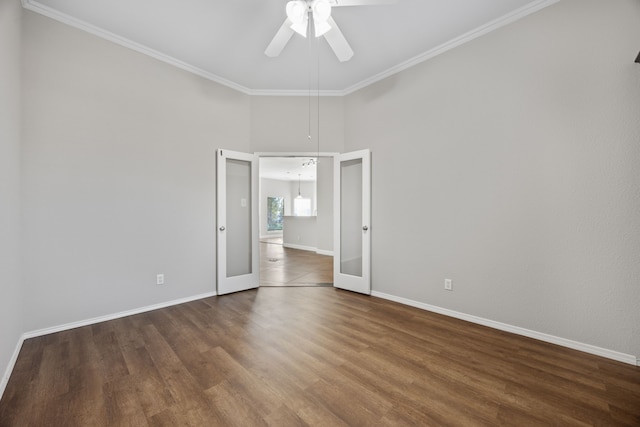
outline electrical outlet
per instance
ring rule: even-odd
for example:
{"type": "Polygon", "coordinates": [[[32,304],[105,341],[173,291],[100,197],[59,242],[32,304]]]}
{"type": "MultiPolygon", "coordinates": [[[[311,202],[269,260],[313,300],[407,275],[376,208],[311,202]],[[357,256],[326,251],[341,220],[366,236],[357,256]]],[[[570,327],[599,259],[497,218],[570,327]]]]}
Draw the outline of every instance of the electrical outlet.
{"type": "Polygon", "coordinates": [[[450,291],[452,291],[452,280],[450,279],[445,279],[444,289],[450,291]]]}
{"type": "Polygon", "coordinates": [[[164,274],[157,274],[156,284],[159,285],[163,285],[164,283],[164,274]]]}

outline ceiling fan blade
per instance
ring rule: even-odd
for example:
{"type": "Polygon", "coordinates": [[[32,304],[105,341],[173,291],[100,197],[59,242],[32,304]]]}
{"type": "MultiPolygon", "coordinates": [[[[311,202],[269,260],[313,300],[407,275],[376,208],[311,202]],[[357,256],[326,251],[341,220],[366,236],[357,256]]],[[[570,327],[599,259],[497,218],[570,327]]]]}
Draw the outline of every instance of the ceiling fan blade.
{"type": "Polygon", "coordinates": [[[394,4],[398,2],[398,0],[330,0],[332,7],[349,6],[358,6],[379,5],[383,5],[394,4]]]}
{"type": "Polygon", "coordinates": [[[331,28],[324,36],[327,41],[334,52],[338,58],[340,62],[344,62],[349,60],[353,56],[354,52],[348,43],[332,17],[329,17],[327,21],[330,24],[331,28]]]}
{"type": "Polygon", "coordinates": [[[282,25],[265,51],[265,54],[270,57],[278,57],[294,33],[294,31],[291,27],[292,23],[287,17],[282,25]]]}

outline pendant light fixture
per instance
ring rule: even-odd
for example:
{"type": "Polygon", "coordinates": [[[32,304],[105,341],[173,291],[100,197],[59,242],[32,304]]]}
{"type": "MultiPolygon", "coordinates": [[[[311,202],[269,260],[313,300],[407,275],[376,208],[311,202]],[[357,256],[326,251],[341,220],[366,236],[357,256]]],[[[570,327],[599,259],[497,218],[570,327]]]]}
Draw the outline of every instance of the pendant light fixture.
{"type": "Polygon", "coordinates": [[[302,199],[300,187],[300,178],[301,174],[298,174],[299,178],[298,195],[297,194],[296,199],[302,199]]]}

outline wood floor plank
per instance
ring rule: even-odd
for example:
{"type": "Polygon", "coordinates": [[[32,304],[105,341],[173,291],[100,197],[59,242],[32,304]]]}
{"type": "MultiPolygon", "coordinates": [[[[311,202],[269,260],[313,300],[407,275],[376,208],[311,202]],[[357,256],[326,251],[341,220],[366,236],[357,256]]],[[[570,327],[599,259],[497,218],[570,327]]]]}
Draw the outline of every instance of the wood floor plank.
{"type": "Polygon", "coordinates": [[[221,413],[222,425],[235,426],[241,427],[246,426],[267,426],[266,422],[254,408],[249,400],[244,396],[237,394],[228,381],[223,382],[209,389],[205,392],[208,396],[213,404],[221,413]]]}
{"type": "Polygon", "coordinates": [[[204,299],[120,319],[26,340],[0,403],[0,427],[27,426],[349,426],[357,425],[406,426],[640,426],[640,368],[379,299],[325,287],[271,287],[204,299]]]}
{"type": "Polygon", "coordinates": [[[297,414],[286,405],[282,405],[266,417],[265,416],[265,420],[269,426],[276,427],[302,427],[309,425],[301,419],[297,414]]]}
{"type": "Polygon", "coordinates": [[[123,353],[131,374],[130,381],[136,384],[136,397],[139,401],[142,408],[147,417],[151,417],[161,412],[167,407],[176,403],[160,373],[155,366],[152,358],[145,347],[142,348],[128,349],[123,353]]]}

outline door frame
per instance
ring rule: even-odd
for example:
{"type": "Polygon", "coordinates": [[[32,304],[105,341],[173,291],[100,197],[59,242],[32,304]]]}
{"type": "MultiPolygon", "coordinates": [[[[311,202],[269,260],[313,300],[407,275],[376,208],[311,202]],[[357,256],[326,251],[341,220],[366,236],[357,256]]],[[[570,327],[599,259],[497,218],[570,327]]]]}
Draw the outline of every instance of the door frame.
{"type": "MultiPolygon", "coordinates": [[[[258,157],[258,159],[262,158],[277,157],[293,157],[308,158],[313,157],[330,158],[334,164],[335,162],[335,158],[341,153],[333,152],[257,152],[253,153],[258,157]]],[[[320,251],[319,254],[325,255],[332,256],[332,255],[326,253],[326,251],[320,251]]],[[[261,193],[261,185],[259,181],[258,195],[262,194],[261,193]]],[[[258,176],[260,179],[260,164],[258,161],[258,176]]],[[[332,193],[334,191],[332,186],[332,193]]]]}
{"type": "MultiPolygon", "coordinates": [[[[308,151],[304,152],[253,152],[258,158],[281,157],[298,157],[303,158],[318,157],[331,159],[332,164],[335,164],[335,158],[341,154],[337,152],[327,152],[308,151]]],[[[332,250],[330,254],[322,250],[318,251],[316,246],[316,253],[322,255],[334,257],[334,250],[332,250]]],[[[259,184],[258,194],[261,195],[261,184],[259,184]]],[[[334,189],[332,185],[331,190],[331,196],[333,200],[333,193],[334,189]]],[[[335,223],[332,231],[335,235],[335,223]]],[[[335,212],[335,206],[332,214],[332,219],[335,212]]],[[[258,170],[258,177],[260,177],[260,168],[258,170]]],[[[259,161],[258,163],[258,168],[260,167],[259,161]]],[[[334,243],[334,249],[335,247],[335,241],[334,243]]]]}
{"type": "MultiPolygon", "coordinates": [[[[256,221],[258,225],[258,229],[257,234],[260,235],[259,224],[259,209],[261,189],[260,178],[260,164],[259,159],[265,157],[312,157],[331,158],[334,166],[334,184],[332,188],[332,196],[335,200],[336,195],[335,192],[336,184],[335,179],[337,158],[342,155],[347,154],[354,154],[349,153],[305,151],[301,152],[261,152],[245,153],[257,157],[257,177],[258,183],[257,188],[258,208],[258,212],[256,221]]],[[[335,235],[339,235],[338,224],[335,219],[338,209],[334,201],[333,212],[333,232],[334,236],[333,247],[333,255],[324,254],[333,257],[334,267],[335,272],[336,259],[336,253],[340,253],[336,249],[336,245],[339,245],[339,241],[336,241],[335,235]]],[[[367,267],[366,275],[369,282],[369,292],[365,292],[369,295],[372,291],[371,286],[370,266],[367,267]]],[[[361,151],[368,151],[369,155],[369,162],[371,153],[370,150],[361,150],[353,153],[359,153],[361,151]]],[[[371,164],[369,163],[366,168],[370,172],[371,164]]],[[[334,272],[334,288],[336,281],[335,273],[334,272]]],[[[366,250],[370,251],[370,243],[366,250]]],[[[370,198],[371,188],[368,188],[370,198]]],[[[260,250],[258,243],[258,255],[260,250]]]]}

